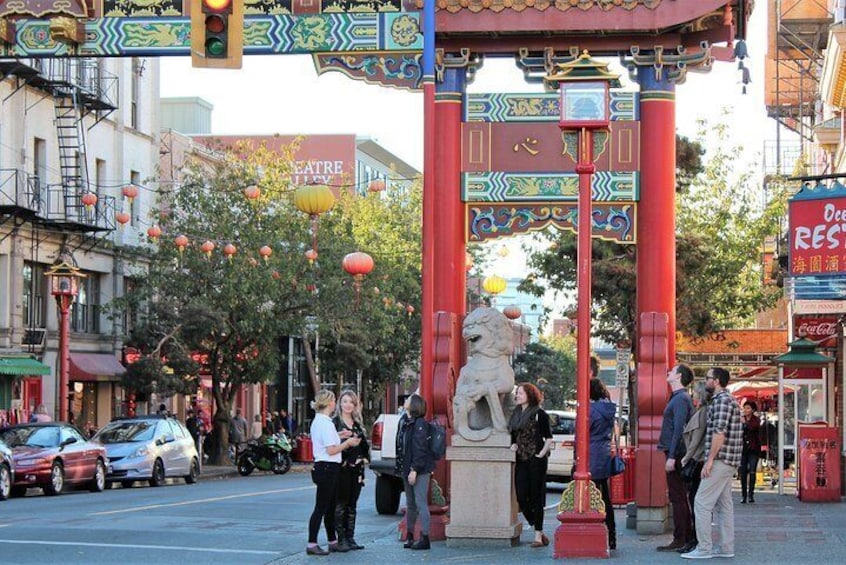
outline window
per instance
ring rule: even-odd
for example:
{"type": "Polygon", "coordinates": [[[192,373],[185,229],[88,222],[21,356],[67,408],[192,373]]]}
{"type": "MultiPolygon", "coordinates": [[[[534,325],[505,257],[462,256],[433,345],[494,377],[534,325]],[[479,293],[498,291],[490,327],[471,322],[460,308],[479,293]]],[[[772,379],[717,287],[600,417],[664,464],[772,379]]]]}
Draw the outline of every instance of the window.
{"type": "Polygon", "coordinates": [[[23,273],[23,314],[25,327],[30,328],[41,328],[45,327],[46,319],[46,304],[45,297],[47,293],[47,287],[48,281],[44,274],[45,270],[44,266],[36,263],[28,262],[24,262],[23,273]]]}
{"type": "Polygon", "coordinates": [[[139,80],[140,74],[136,71],[141,63],[138,58],[134,58],[133,57],[131,67],[130,118],[130,127],[138,130],[138,106],[139,84],[139,80]]]}
{"type": "Polygon", "coordinates": [[[48,202],[47,183],[47,149],[46,140],[39,138],[34,138],[33,155],[33,175],[34,191],[38,204],[38,209],[43,212],[47,211],[48,202]]]}
{"type": "Polygon", "coordinates": [[[130,183],[139,189],[139,193],[133,200],[128,210],[131,216],[130,225],[136,227],[140,220],[140,210],[141,190],[140,186],[141,180],[141,176],[139,172],[135,171],[130,171],[130,183]]]}
{"type": "Polygon", "coordinates": [[[71,330],[75,332],[86,333],[100,333],[100,277],[99,273],[91,272],[83,272],[87,276],[79,281],[79,293],[72,307],[71,316],[71,330]]]}

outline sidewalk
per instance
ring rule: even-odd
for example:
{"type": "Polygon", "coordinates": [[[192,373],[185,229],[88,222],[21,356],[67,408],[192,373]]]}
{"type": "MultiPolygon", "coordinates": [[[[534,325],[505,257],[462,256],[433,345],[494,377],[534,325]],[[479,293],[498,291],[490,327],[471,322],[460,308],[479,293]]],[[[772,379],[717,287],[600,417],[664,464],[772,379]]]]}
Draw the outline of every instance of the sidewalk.
{"type": "MultiPolygon", "coordinates": [[[[756,503],[740,505],[735,499],[736,546],[734,559],[720,559],[713,562],[764,563],[768,565],[825,564],[843,563],[846,555],[846,507],[841,503],[802,503],[794,496],[762,492],[756,494],[756,503]]],[[[532,534],[524,531],[519,546],[512,548],[451,548],[444,542],[436,542],[430,551],[413,551],[403,549],[393,526],[375,536],[361,537],[358,541],[366,546],[366,550],[332,555],[324,559],[333,563],[372,563],[377,560],[386,563],[470,563],[474,564],[548,562],[552,559],[553,547],[531,548],[532,534]]],[[[659,553],[655,547],[671,542],[671,534],[647,536],[625,528],[625,510],[617,508],[615,516],[618,525],[618,550],[611,552],[611,559],[621,563],[666,564],[682,565],[693,561],[681,559],[678,553],[659,553]]],[[[273,565],[321,562],[319,557],[306,556],[304,549],[299,553],[274,560],[273,565]]],[[[558,524],[553,507],[547,511],[545,528],[550,538],[558,524]]],[[[572,559],[568,563],[598,563],[595,559],[572,559]]]]}
{"type": "MultiPolygon", "coordinates": [[[[211,480],[238,476],[237,468],[233,465],[209,465],[207,464],[202,466],[201,473],[201,480],[211,480]]],[[[294,462],[289,473],[297,473],[306,472],[311,471],[312,463],[304,463],[294,462]]]]}

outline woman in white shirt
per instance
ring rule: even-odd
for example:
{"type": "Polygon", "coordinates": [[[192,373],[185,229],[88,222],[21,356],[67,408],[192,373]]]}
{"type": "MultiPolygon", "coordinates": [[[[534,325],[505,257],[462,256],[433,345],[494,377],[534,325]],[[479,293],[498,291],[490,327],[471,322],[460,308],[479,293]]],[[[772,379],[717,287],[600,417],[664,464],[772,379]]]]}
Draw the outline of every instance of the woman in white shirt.
{"type": "Polygon", "coordinates": [[[336,536],[335,511],[342,450],[359,445],[360,437],[350,437],[350,431],[338,433],[331,417],[336,405],[335,396],[331,391],[321,390],[315,395],[314,406],[316,415],[311,427],[311,437],[315,464],[312,470],[312,480],[317,487],[314,509],[309,522],[309,535],[306,553],[310,555],[326,555],[330,552],[349,550],[346,546],[340,548],[336,536]],[[326,530],[328,545],[328,552],[317,545],[317,538],[322,520],[326,530]]]}

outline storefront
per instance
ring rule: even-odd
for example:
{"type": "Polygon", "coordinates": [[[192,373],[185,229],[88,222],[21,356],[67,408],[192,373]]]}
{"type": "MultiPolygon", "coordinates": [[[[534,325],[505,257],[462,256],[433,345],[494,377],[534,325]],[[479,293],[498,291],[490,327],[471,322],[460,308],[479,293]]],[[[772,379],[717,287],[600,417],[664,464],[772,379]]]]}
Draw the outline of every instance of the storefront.
{"type": "Polygon", "coordinates": [[[70,409],[78,426],[86,431],[92,428],[98,428],[107,423],[114,417],[122,415],[123,400],[123,389],[119,385],[122,375],[127,371],[114,355],[105,353],[71,352],[69,385],[70,409]]]}
{"type": "Polygon", "coordinates": [[[7,424],[13,424],[27,421],[29,416],[42,401],[41,396],[41,375],[50,375],[51,371],[48,366],[29,356],[0,356],[0,426],[7,424]]]}

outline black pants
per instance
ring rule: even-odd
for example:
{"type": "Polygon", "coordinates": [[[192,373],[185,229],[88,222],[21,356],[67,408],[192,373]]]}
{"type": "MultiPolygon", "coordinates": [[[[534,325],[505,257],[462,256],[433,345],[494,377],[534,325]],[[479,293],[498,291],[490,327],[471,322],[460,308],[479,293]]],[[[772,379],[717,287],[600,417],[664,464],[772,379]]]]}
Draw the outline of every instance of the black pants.
{"type": "Polygon", "coordinates": [[[613,549],[616,545],[616,526],[613,506],[611,500],[610,493],[609,478],[593,480],[600,492],[605,506],[605,522],[608,532],[608,537],[613,549]]]}
{"type": "Polygon", "coordinates": [[[309,543],[317,543],[317,538],[322,520],[326,530],[327,539],[330,543],[336,541],[335,510],[337,495],[338,478],[340,471],[340,464],[320,461],[315,463],[311,474],[313,483],[317,486],[314,510],[311,515],[309,523],[309,543]]]}
{"type": "MultiPolygon", "coordinates": [[[[705,462],[696,462],[696,466],[694,471],[693,480],[688,485],[688,497],[690,508],[693,509],[696,495],[701,481],[701,472],[705,462]]],[[[692,534],[694,543],[699,541],[696,536],[695,517],[695,512],[691,512],[691,521],[693,528],[692,534]]]]}
{"type": "Polygon", "coordinates": [[[547,457],[541,458],[533,457],[527,461],[517,461],[515,468],[515,485],[517,502],[521,511],[529,523],[533,526],[536,531],[543,531],[544,509],[546,494],[546,476],[548,461],[547,457]]]}
{"type": "Polygon", "coordinates": [[[739,470],[742,494],[742,498],[746,500],[748,492],[748,497],[754,499],[754,490],[756,479],[756,475],[760,451],[755,451],[743,450],[739,470]]]}
{"type": "Polygon", "coordinates": [[[349,540],[354,538],[355,525],[357,512],[357,502],[363,485],[362,478],[362,469],[354,467],[341,467],[339,475],[337,498],[335,509],[335,519],[338,538],[349,540]]]}
{"type": "Polygon", "coordinates": [[[672,506],[673,516],[673,542],[687,544],[693,541],[694,537],[691,506],[688,495],[688,490],[686,485],[681,478],[681,458],[675,460],[675,466],[673,471],[666,473],[669,500],[672,506]]]}

